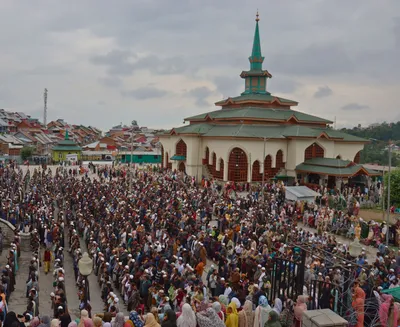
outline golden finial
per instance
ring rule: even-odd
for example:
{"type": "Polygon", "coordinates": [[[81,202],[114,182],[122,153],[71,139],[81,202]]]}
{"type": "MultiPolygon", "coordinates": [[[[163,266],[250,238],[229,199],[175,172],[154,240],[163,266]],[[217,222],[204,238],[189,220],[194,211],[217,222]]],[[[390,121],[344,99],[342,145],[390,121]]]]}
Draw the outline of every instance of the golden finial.
{"type": "Polygon", "coordinates": [[[261,19],[259,19],[259,13],[257,8],[256,18],[256,22],[257,22],[261,19]]]}

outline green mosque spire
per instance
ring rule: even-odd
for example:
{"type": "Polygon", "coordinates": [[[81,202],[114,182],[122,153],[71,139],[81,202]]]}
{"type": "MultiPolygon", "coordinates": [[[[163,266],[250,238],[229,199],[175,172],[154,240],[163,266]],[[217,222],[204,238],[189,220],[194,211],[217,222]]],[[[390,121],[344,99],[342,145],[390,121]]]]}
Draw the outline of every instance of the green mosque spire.
{"type": "Polygon", "coordinates": [[[264,57],[262,56],[261,49],[261,45],[259,31],[259,23],[258,25],[259,19],[259,15],[257,10],[256,19],[256,24],[254,38],[253,42],[252,53],[249,59],[251,65],[250,68],[252,70],[262,70],[262,64],[264,60],[264,57]]]}

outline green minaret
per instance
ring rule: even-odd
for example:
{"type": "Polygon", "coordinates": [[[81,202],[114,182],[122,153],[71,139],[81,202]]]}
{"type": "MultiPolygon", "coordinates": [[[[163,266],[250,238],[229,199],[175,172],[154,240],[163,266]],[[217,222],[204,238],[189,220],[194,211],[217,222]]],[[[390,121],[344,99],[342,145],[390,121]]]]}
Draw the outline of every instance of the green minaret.
{"type": "Polygon", "coordinates": [[[256,18],[256,25],[251,56],[249,57],[250,67],[250,71],[243,71],[240,76],[245,79],[245,91],[241,94],[249,94],[253,93],[260,94],[269,94],[266,89],[267,83],[267,78],[271,78],[272,76],[267,70],[263,70],[262,66],[264,59],[261,52],[261,47],[259,31],[259,15],[257,11],[256,18]]]}

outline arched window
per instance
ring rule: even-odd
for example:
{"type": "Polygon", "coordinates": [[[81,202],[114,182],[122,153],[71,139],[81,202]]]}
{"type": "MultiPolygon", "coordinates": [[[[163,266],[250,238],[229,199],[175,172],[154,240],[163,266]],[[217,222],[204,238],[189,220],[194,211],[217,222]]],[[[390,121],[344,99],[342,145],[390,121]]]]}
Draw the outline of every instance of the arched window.
{"type": "Polygon", "coordinates": [[[277,170],[279,171],[280,170],[283,168],[285,168],[285,162],[283,160],[283,154],[282,150],[278,150],[276,156],[276,165],[275,165],[277,170]]]}
{"type": "Polygon", "coordinates": [[[187,153],[187,146],[185,142],[182,139],[177,143],[176,148],[175,154],[178,156],[184,156],[186,159],[187,153]]]}
{"type": "Polygon", "coordinates": [[[353,161],[355,162],[353,163],[359,164],[360,162],[360,152],[362,151],[359,151],[355,156],[353,161]]]}
{"type": "Polygon", "coordinates": [[[305,149],[304,155],[304,159],[305,161],[310,160],[314,158],[324,158],[324,150],[319,144],[315,143],[314,143],[305,149]]]}
{"type": "Polygon", "coordinates": [[[230,152],[228,166],[228,179],[229,181],[240,182],[247,182],[248,165],[246,153],[241,149],[236,147],[230,152]]]}

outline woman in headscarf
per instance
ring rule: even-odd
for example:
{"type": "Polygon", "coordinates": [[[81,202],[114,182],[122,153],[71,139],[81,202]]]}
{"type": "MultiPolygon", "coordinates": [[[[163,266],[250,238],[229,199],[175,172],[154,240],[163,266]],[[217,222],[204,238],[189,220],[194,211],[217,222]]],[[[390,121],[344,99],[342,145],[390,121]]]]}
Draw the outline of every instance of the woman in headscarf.
{"type": "Polygon", "coordinates": [[[103,327],[111,327],[111,323],[109,322],[104,322],[103,325],[103,327]]]}
{"type": "Polygon", "coordinates": [[[278,316],[281,314],[282,310],[283,307],[282,302],[280,298],[276,298],[274,301],[274,305],[273,310],[274,311],[278,314],[278,316]]]}
{"type": "MultiPolygon", "coordinates": [[[[356,327],[363,327],[364,325],[364,316],[365,292],[357,285],[355,286],[353,297],[352,306],[355,311],[357,315],[357,323],[356,327]]],[[[396,324],[395,326],[397,327],[397,321],[396,319],[396,324]]]]}
{"type": "Polygon", "coordinates": [[[144,324],[139,315],[136,311],[131,311],[129,315],[129,321],[131,321],[134,327],[143,327],[144,325],[144,324]]]}
{"type": "Polygon", "coordinates": [[[399,314],[399,310],[397,306],[396,306],[394,302],[394,298],[392,296],[388,296],[390,297],[387,297],[384,303],[380,306],[379,310],[379,314],[381,326],[393,327],[397,327],[398,325],[399,314]]]}
{"type": "MultiPolygon", "coordinates": [[[[82,324],[83,322],[83,327],[94,327],[95,325],[93,320],[89,318],[83,318],[85,319],[81,319],[82,324]]],[[[101,318],[99,318],[100,320],[101,323],[101,318]]]]}
{"type": "Polygon", "coordinates": [[[146,315],[144,327],[160,327],[160,325],[156,320],[153,314],[151,313],[149,313],[146,315]]]}
{"type": "Polygon", "coordinates": [[[215,302],[212,304],[212,308],[216,313],[220,319],[224,322],[225,320],[225,315],[222,310],[221,307],[221,303],[219,302],[215,302]]]}
{"type": "Polygon", "coordinates": [[[282,327],[280,322],[279,320],[279,316],[276,311],[272,310],[269,314],[269,317],[265,325],[265,327],[282,327]]]}
{"type": "Polygon", "coordinates": [[[112,323],[112,327],[123,327],[125,322],[124,314],[121,312],[119,312],[116,316],[113,322],[112,323]]]}
{"type": "Polygon", "coordinates": [[[51,322],[51,323],[50,327],[59,327],[60,325],[60,321],[57,319],[53,319],[51,322]]]}
{"type": "Polygon", "coordinates": [[[157,323],[160,324],[160,321],[157,307],[153,307],[155,306],[151,307],[150,311],[153,315],[154,316],[157,323]]]}
{"type": "Polygon", "coordinates": [[[224,321],[220,319],[220,318],[213,308],[209,308],[205,311],[203,311],[196,314],[197,322],[198,326],[201,327],[226,327],[224,321]]]}
{"type": "Polygon", "coordinates": [[[73,321],[69,323],[68,326],[69,327],[77,327],[77,323],[74,321],[73,321]]]}
{"type": "Polygon", "coordinates": [[[224,295],[220,295],[218,299],[219,303],[220,301],[222,311],[223,311],[225,315],[226,313],[226,309],[229,303],[229,301],[228,297],[224,295]]]}
{"type": "Polygon", "coordinates": [[[11,327],[14,322],[17,322],[19,325],[19,321],[15,313],[16,312],[10,311],[6,314],[4,325],[3,323],[3,327],[11,327]]]}
{"type": "Polygon", "coordinates": [[[177,320],[177,326],[180,327],[196,327],[196,317],[194,312],[190,305],[187,303],[186,303],[182,306],[182,310],[181,314],[177,320]]]}
{"type": "Polygon", "coordinates": [[[294,308],[295,325],[296,327],[300,327],[301,325],[302,316],[304,311],[307,311],[307,306],[306,301],[307,303],[307,297],[303,295],[299,295],[297,299],[296,305],[294,308]]]}
{"type": "Polygon", "coordinates": [[[39,327],[50,327],[50,317],[47,315],[43,315],[41,318],[40,322],[39,327]]]}
{"type": "Polygon", "coordinates": [[[231,300],[232,303],[233,301],[236,305],[237,310],[239,310],[241,307],[241,303],[237,297],[233,297],[231,300]]]}
{"type": "Polygon", "coordinates": [[[164,327],[177,327],[177,320],[176,315],[174,311],[170,309],[169,309],[165,311],[165,312],[161,326],[164,327]]]}
{"type": "MultiPolygon", "coordinates": [[[[102,318],[101,318],[97,316],[93,318],[93,323],[94,327],[102,327],[103,322],[102,318]]],[[[85,322],[90,319],[85,319],[84,322],[85,322]]]]}
{"type": "Polygon", "coordinates": [[[227,317],[225,323],[226,327],[239,327],[239,317],[237,311],[236,303],[232,301],[229,305],[227,309],[227,317]]]}
{"type": "MultiPolygon", "coordinates": [[[[39,317],[34,317],[30,322],[29,327],[38,327],[40,323],[39,317]]],[[[76,327],[78,326],[73,326],[76,327]]]]}
{"type": "Polygon", "coordinates": [[[83,320],[89,318],[89,314],[87,310],[84,309],[80,311],[80,318],[78,322],[78,326],[80,327],[83,326],[83,320]],[[81,323],[82,321],[82,325],[81,323]]]}
{"type": "Polygon", "coordinates": [[[239,327],[253,327],[254,323],[254,313],[252,307],[253,305],[251,301],[250,300],[246,300],[242,310],[239,313],[239,327]]]}
{"type": "Polygon", "coordinates": [[[269,316],[269,312],[271,311],[271,307],[269,306],[267,298],[263,295],[261,296],[260,296],[258,304],[259,304],[255,311],[254,327],[264,327],[264,326],[267,321],[269,316]]]}

